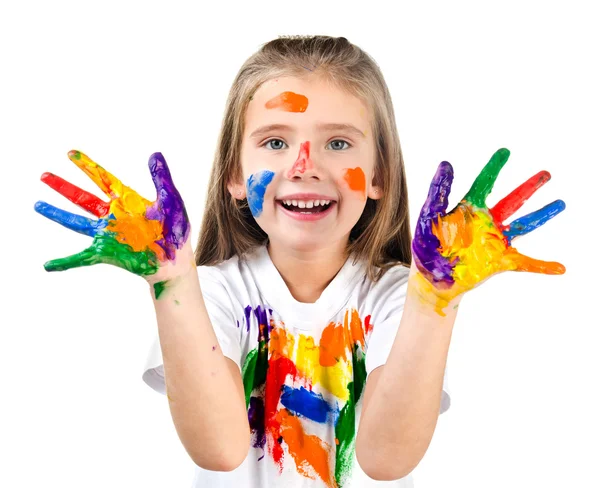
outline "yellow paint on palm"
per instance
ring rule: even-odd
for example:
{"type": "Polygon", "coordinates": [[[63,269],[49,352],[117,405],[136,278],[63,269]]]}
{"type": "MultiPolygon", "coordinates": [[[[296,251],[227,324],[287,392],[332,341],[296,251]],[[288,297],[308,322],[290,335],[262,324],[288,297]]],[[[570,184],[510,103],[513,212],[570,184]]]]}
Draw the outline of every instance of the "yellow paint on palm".
{"type": "Polygon", "coordinates": [[[459,204],[455,210],[442,219],[432,223],[432,232],[440,241],[440,254],[451,261],[457,260],[452,275],[455,281],[454,287],[463,290],[471,289],[490,276],[506,269],[502,258],[507,247],[505,238],[487,211],[459,204]]]}
{"type": "Polygon", "coordinates": [[[163,231],[161,222],[156,220],[148,220],[145,215],[148,207],[152,205],[152,202],[144,198],[131,188],[125,185],[119,180],[84,154],[78,151],[70,151],[69,158],[97,184],[104,193],[112,197],[109,212],[114,215],[116,219],[111,219],[108,224],[108,229],[116,234],[115,238],[120,242],[128,244],[135,252],[150,250],[155,253],[160,261],[166,260],[164,250],[156,242],[163,238],[163,231]]]}

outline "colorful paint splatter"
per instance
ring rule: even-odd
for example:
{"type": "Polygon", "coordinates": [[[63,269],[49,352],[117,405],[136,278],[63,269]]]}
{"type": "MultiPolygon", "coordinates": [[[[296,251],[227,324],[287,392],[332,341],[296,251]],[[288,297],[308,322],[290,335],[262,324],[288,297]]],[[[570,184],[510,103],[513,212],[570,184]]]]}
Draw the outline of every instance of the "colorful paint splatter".
{"type": "Polygon", "coordinates": [[[252,446],[264,451],[258,462],[273,462],[281,473],[285,462],[293,461],[298,473],[308,478],[321,480],[329,487],[342,488],[351,475],[354,456],[356,429],[356,408],[366,383],[365,344],[374,328],[368,314],[363,322],[354,308],[346,310],[343,323],[331,322],[325,327],[317,344],[312,336],[301,334],[297,336],[287,330],[285,324],[273,318],[273,310],[249,306],[244,309],[248,325],[253,315],[259,324],[258,346],[247,355],[242,370],[249,421],[253,437],[252,446]],[[329,439],[310,434],[314,425],[332,425],[332,435],[329,439]]]}
{"type": "MultiPolygon", "coordinates": [[[[152,202],[145,199],[81,152],[73,150],[68,153],[69,159],[88,175],[97,186],[110,198],[110,202],[106,202],[51,173],[43,173],[41,180],[69,200],[99,219],[91,219],[62,210],[42,201],[38,201],[34,208],[40,214],[74,231],[93,237],[91,246],[79,253],[68,257],[49,261],[44,266],[47,271],[58,271],[101,263],[112,264],[139,275],[147,276],[156,273],[161,265],[175,258],[176,250],[181,249],[189,237],[190,225],[183,201],[174,185],[166,162],[161,153],[153,153],[149,160],[149,169],[157,191],[157,200],[152,202]]],[[[164,288],[162,282],[156,291],[157,297],[164,288]]]]}
{"type": "Polygon", "coordinates": [[[279,109],[290,112],[305,112],[308,106],[308,99],[306,96],[289,91],[285,91],[266,102],[265,107],[268,109],[279,109]]]}
{"type": "Polygon", "coordinates": [[[490,209],[485,204],[501,169],[507,161],[510,153],[507,149],[498,149],[483,169],[465,196],[451,212],[446,213],[453,176],[452,166],[446,160],[440,164],[431,184],[428,197],[420,213],[412,245],[416,265],[420,273],[418,275],[421,297],[432,297],[437,313],[444,315],[443,308],[456,296],[476,286],[495,273],[512,270],[551,274],[563,274],[566,268],[561,263],[540,261],[521,254],[511,244],[515,237],[524,235],[539,227],[565,209],[565,202],[557,200],[536,211],[505,225],[503,221],[518,210],[531,195],[551,178],[545,170],[533,176],[490,209]]]}

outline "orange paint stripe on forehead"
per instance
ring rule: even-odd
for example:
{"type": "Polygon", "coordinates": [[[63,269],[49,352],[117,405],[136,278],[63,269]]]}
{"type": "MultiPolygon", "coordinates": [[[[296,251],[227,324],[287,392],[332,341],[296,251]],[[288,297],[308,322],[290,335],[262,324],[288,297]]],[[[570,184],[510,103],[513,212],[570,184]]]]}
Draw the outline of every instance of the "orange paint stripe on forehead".
{"type": "Polygon", "coordinates": [[[308,99],[304,95],[293,93],[295,92],[287,91],[281,93],[275,97],[266,102],[265,107],[268,109],[273,109],[280,108],[286,111],[293,112],[305,112],[308,105],[308,99]]]}
{"type": "Polygon", "coordinates": [[[351,190],[356,191],[360,191],[364,197],[366,186],[366,179],[364,173],[360,167],[355,168],[347,168],[344,178],[348,185],[351,190]]]}

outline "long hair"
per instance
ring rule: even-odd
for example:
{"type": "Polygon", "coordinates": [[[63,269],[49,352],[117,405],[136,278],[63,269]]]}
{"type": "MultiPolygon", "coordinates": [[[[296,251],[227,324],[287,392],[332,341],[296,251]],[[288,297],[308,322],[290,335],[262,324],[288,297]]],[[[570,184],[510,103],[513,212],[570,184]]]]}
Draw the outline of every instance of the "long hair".
{"type": "Polygon", "coordinates": [[[204,214],[195,254],[196,265],[215,265],[236,255],[241,256],[267,241],[268,237],[252,216],[246,200],[241,201],[232,197],[227,188],[228,181],[242,181],[240,157],[247,106],[256,90],[266,81],[281,76],[303,77],[312,72],[304,67],[317,67],[320,75],[333,82],[337,87],[366,102],[372,111],[373,121],[372,132],[376,147],[374,183],[382,188],[383,196],[377,200],[368,199],[362,215],[351,231],[345,253],[367,262],[367,273],[370,279],[376,282],[388,268],[398,264],[411,265],[411,235],[405,170],[391,97],[379,67],[369,55],[343,37],[315,36],[284,36],[266,43],[242,65],[229,92],[211,173],[204,214]]]}

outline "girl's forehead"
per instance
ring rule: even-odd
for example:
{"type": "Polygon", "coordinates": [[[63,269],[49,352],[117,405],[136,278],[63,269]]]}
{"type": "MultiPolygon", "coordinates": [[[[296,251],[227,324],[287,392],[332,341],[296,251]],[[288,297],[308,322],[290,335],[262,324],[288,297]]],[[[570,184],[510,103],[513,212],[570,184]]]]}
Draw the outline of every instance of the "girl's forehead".
{"type": "Polygon", "coordinates": [[[367,109],[363,101],[331,83],[316,77],[299,78],[293,77],[279,77],[267,81],[258,88],[249,102],[246,119],[250,124],[255,119],[275,118],[286,115],[312,119],[334,118],[353,119],[356,123],[362,119],[367,123],[367,109]]]}

